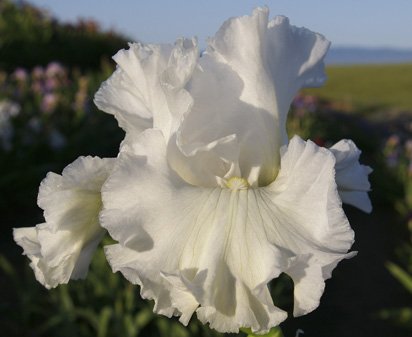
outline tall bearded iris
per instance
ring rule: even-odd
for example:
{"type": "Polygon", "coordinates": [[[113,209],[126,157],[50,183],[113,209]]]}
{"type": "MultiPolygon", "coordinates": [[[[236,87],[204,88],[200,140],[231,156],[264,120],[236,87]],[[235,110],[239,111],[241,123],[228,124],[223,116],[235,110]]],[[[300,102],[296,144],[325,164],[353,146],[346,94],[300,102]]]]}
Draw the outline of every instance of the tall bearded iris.
{"type": "Polygon", "coordinates": [[[100,214],[100,223],[118,243],[105,248],[106,255],[114,271],[120,271],[131,282],[141,286],[141,296],[155,300],[154,311],[168,316],[177,315],[185,325],[195,312],[200,320],[221,332],[236,332],[242,327],[250,327],[254,332],[263,333],[284,320],[287,314],[274,305],[267,284],[284,272],[294,280],[294,315],[303,315],[315,309],[323,292],[324,283],[340,260],[353,256],[348,252],[353,242],[353,233],[341,206],[343,192],[347,202],[369,211],[367,168],[358,163],[359,151],[350,141],[339,143],[329,150],[295,137],[288,139],[285,125],[290,102],[301,87],[321,85],[325,81],[323,60],[330,43],[322,36],[305,29],[292,26],[284,16],[268,21],[268,9],[255,9],[252,16],[229,19],[208,43],[207,50],[200,56],[196,40],[179,39],[174,45],[153,45],[131,44],[129,49],[118,52],[114,58],[118,65],[117,69],[96,94],[95,101],[99,108],[114,115],[126,134],[115,163],[101,190],[103,208],[100,214]]]}
{"type": "MultiPolygon", "coordinates": [[[[323,36],[301,28],[292,27],[284,16],[268,21],[268,9],[257,9],[251,16],[228,20],[209,42],[207,49],[200,58],[195,40],[178,40],[174,46],[131,44],[129,49],[120,51],[114,58],[118,65],[117,70],[96,95],[96,103],[101,109],[114,114],[127,133],[114,169],[102,190],[103,210],[100,216],[101,223],[119,243],[105,248],[107,256],[114,271],[121,271],[128,280],[141,286],[141,296],[155,300],[155,311],[169,316],[177,314],[185,325],[195,311],[201,321],[222,332],[236,332],[241,327],[251,327],[253,331],[263,332],[285,320],[286,313],[273,305],[267,283],[284,271],[294,280],[294,315],[306,314],[318,306],[325,280],[339,261],[354,254],[347,253],[353,242],[353,233],[342,209],[335,178],[335,157],[333,152],[295,137],[288,141],[285,124],[290,103],[298,90],[305,86],[321,85],[325,79],[322,60],[330,44],[323,36]]],[[[362,171],[359,179],[367,182],[367,171],[362,171]]]]}

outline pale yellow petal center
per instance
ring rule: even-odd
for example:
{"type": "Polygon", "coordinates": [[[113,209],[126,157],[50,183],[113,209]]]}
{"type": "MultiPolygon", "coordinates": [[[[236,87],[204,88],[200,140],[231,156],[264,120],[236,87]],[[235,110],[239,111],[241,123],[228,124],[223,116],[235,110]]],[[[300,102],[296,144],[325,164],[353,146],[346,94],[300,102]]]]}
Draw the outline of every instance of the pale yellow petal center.
{"type": "Polygon", "coordinates": [[[247,180],[241,177],[235,176],[233,177],[232,177],[225,182],[227,188],[234,190],[245,190],[249,188],[250,186],[247,180]]]}

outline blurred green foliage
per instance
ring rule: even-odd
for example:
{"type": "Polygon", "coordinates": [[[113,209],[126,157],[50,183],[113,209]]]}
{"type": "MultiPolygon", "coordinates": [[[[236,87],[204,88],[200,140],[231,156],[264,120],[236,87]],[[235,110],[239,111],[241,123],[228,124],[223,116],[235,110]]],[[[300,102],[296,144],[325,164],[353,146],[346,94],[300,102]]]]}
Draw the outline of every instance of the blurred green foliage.
{"type": "MultiPolygon", "coordinates": [[[[407,293],[411,304],[412,302],[412,138],[403,144],[398,137],[393,136],[385,143],[384,152],[389,158],[394,159],[390,163],[391,169],[403,181],[404,198],[400,198],[396,201],[395,206],[398,212],[402,217],[408,231],[408,235],[401,246],[397,248],[398,263],[387,262],[386,266],[389,271],[399,282],[403,286],[407,293]]],[[[407,329],[412,332],[412,303],[410,306],[397,308],[388,308],[380,312],[381,317],[390,321],[397,325],[407,329]]]]}
{"type": "Polygon", "coordinates": [[[97,23],[90,21],[81,21],[74,25],[70,24],[61,24],[35,7],[25,3],[18,5],[9,0],[1,0],[0,5],[0,69],[11,71],[16,65],[29,68],[39,65],[43,65],[57,59],[66,66],[76,66],[85,69],[99,69],[102,62],[108,59],[120,49],[127,46],[126,39],[118,34],[111,32],[102,32],[97,23]]]}

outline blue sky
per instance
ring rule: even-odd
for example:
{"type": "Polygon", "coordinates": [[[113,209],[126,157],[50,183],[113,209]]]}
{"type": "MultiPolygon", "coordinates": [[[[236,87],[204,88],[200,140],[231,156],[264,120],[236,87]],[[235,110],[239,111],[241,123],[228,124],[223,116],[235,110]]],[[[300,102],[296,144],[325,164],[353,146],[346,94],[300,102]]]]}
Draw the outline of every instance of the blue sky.
{"type": "Polygon", "coordinates": [[[249,14],[255,6],[269,6],[271,17],[280,14],[288,16],[293,24],[297,26],[303,26],[323,34],[336,46],[390,47],[407,48],[412,49],[412,0],[344,0],[340,1],[314,0],[273,0],[261,1],[239,0],[214,0],[202,1],[176,0],[170,1],[146,0],[30,0],[28,1],[47,9],[54,15],[64,21],[74,21],[79,17],[96,19],[105,28],[112,28],[127,35],[132,40],[155,43],[164,42],[172,42],[178,37],[184,36],[188,37],[197,36],[202,47],[206,38],[213,35],[225,19],[234,16],[249,14]]]}

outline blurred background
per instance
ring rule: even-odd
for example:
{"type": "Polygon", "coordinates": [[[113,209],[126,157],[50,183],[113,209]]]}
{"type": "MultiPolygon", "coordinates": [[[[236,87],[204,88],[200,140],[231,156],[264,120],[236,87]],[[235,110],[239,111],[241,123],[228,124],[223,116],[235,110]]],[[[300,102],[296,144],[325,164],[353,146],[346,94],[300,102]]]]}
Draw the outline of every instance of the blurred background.
{"type": "MultiPolygon", "coordinates": [[[[152,314],[153,303],[140,300],[139,288],[129,284],[118,274],[112,274],[101,251],[94,258],[88,278],[84,281],[76,281],[49,291],[37,283],[21,248],[12,242],[12,228],[33,226],[43,221],[42,211],[35,205],[39,184],[49,170],[58,173],[80,155],[116,156],[123,134],[113,117],[98,111],[92,101],[99,84],[113,72],[114,64],[110,57],[130,41],[171,42],[180,36],[197,36],[203,49],[206,37],[212,36],[227,17],[249,14],[258,1],[192,2],[180,0],[168,3],[157,1],[60,1],[42,0],[22,1],[0,0],[0,226],[0,336],[125,336],[164,337],[221,336],[193,318],[187,329],[176,321],[152,314]]],[[[286,337],[294,337],[298,329],[304,330],[304,337],[411,337],[412,331],[412,28],[410,18],[412,2],[399,0],[388,3],[367,0],[328,3],[317,0],[306,3],[280,0],[267,2],[273,16],[280,13],[288,16],[293,24],[324,33],[334,44],[326,59],[329,80],[323,88],[302,91],[293,101],[288,122],[289,133],[314,140],[326,148],[343,138],[351,138],[362,151],[361,162],[373,167],[371,196],[375,211],[370,216],[350,207],[344,208],[356,234],[355,248],[359,255],[338,265],[327,285],[319,308],[307,316],[288,319],[282,326],[286,337]]],[[[284,276],[271,284],[274,302],[291,313],[293,283],[284,276]]]]}

